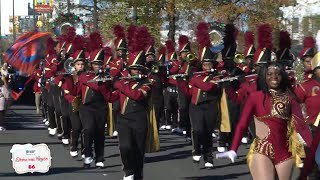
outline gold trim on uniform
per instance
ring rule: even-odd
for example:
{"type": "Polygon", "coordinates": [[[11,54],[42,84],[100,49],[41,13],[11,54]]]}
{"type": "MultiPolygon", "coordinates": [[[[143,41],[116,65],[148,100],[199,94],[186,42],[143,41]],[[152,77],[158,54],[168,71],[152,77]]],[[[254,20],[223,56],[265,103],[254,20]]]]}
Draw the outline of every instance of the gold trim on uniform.
{"type": "Polygon", "coordinates": [[[320,113],[319,113],[314,124],[312,124],[316,127],[318,127],[320,122],[320,113]]]}
{"type": "Polygon", "coordinates": [[[147,96],[148,95],[146,91],[142,89],[139,89],[143,94],[146,98],[147,96]]]}
{"type": "Polygon", "coordinates": [[[144,51],[140,51],[138,55],[136,57],[132,65],[131,66],[136,64],[137,61],[143,52],[144,51]]]}
{"type": "Polygon", "coordinates": [[[265,47],[261,52],[258,58],[257,63],[261,62],[260,61],[260,60],[264,54],[265,52],[265,47]]]}
{"type": "Polygon", "coordinates": [[[86,99],[87,93],[89,89],[89,87],[87,86],[84,94],[84,98],[83,105],[86,101],[86,99]]]}
{"type": "MultiPolygon", "coordinates": [[[[123,108],[122,109],[121,114],[124,114],[126,108],[129,98],[130,97],[126,97],[125,101],[124,102],[123,108]]],[[[139,84],[137,83],[133,85],[131,89],[133,89],[139,84]]]]}
{"type": "Polygon", "coordinates": [[[97,61],[97,59],[102,51],[102,49],[100,49],[98,53],[96,55],[93,61],[97,61]]]}

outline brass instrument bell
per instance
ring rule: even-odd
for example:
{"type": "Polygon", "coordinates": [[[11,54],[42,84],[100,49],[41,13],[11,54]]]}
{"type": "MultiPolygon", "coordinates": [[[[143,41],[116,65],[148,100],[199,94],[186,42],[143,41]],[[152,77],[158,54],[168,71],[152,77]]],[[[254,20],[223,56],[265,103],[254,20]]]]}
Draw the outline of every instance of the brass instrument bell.
{"type": "Polygon", "coordinates": [[[151,71],[153,72],[151,73],[159,73],[159,66],[155,65],[152,65],[151,71]]]}
{"type": "Polygon", "coordinates": [[[68,58],[64,63],[64,68],[66,72],[66,73],[71,74],[75,73],[76,70],[75,69],[74,61],[72,57],[68,58]]]}
{"type": "Polygon", "coordinates": [[[244,54],[240,53],[237,53],[234,58],[234,62],[238,64],[245,64],[246,63],[245,59],[244,54]]]}
{"type": "Polygon", "coordinates": [[[188,53],[186,57],[186,61],[189,62],[191,62],[195,60],[196,58],[195,54],[192,53],[188,53]]]}

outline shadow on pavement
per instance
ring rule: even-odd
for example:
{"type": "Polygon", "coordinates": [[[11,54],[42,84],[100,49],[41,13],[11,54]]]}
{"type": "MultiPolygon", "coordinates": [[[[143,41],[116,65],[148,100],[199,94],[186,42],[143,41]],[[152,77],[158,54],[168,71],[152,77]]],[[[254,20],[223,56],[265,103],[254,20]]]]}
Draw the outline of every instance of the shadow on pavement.
{"type": "Polygon", "coordinates": [[[246,159],[244,159],[240,161],[236,161],[235,163],[232,163],[229,161],[231,163],[227,164],[218,166],[214,166],[214,169],[216,169],[228,167],[232,166],[243,165],[247,163],[246,159]]]}
{"type": "Polygon", "coordinates": [[[186,143],[182,144],[178,144],[167,146],[160,146],[160,151],[165,151],[173,149],[183,148],[187,146],[191,146],[190,145],[189,143],[186,143]]]}
{"type": "Polygon", "coordinates": [[[238,179],[240,175],[241,176],[249,174],[249,172],[244,172],[246,173],[239,173],[224,175],[218,176],[212,175],[214,176],[198,176],[190,177],[186,177],[183,179],[192,180],[213,180],[211,179],[218,180],[233,179],[238,179]]]}
{"type": "Polygon", "coordinates": [[[85,169],[82,167],[62,167],[52,168],[46,173],[40,173],[34,172],[36,173],[30,173],[22,174],[20,175],[14,172],[8,173],[0,173],[0,178],[3,177],[16,177],[14,176],[20,177],[39,176],[45,176],[58,174],[73,173],[117,173],[121,171],[109,170],[105,170],[105,168],[107,168],[120,166],[122,165],[113,165],[111,166],[107,166],[103,169],[97,169],[94,167],[88,168],[90,169],[85,169]]]}
{"type": "Polygon", "coordinates": [[[112,154],[114,155],[105,156],[105,158],[109,158],[118,157],[121,155],[119,154],[112,154]]]}
{"type": "MultiPolygon", "coordinates": [[[[59,141],[60,142],[29,142],[32,144],[42,144],[43,143],[47,145],[61,145],[63,144],[59,141]]],[[[13,143],[0,143],[0,146],[11,146],[15,144],[26,144],[26,142],[15,142],[13,143]]]]}
{"type": "Polygon", "coordinates": [[[184,159],[190,157],[191,155],[191,150],[185,150],[183,151],[178,151],[176,152],[163,155],[151,157],[146,157],[145,159],[145,163],[150,163],[164,161],[180,159],[184,159]]]}

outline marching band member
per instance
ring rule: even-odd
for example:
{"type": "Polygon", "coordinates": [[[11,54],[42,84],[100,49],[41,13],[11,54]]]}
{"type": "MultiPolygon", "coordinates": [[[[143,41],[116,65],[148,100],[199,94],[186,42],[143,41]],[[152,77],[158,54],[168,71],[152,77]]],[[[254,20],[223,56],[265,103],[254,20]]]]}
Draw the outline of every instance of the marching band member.
{"type": "Polygon", "coordinates": [[[313,169],[314,162],[314,158],[318,156],[319,159],[320,154],[316,155],[316,153],[319,143],[319,139],[320,111],[317,106],[320,100],[320,30],[317,36],[317,43],[319,50],[317,54],[312,58],[311,62],[312,72],[313,72],[312,77],[308,80],[300,84],[296,89],[296,93],[301,102],[301,103],[305,103],[307,116],[307,120],[310,125],[313,134],[315,138],[310,149],[310,152],[305,160],[305,164],[301,173],[301,177],[305,177],[312,172],[314,175],[319,177],[320,174],[319,171],[316,167],[313,169]]]}
{"type": "MultiPolygon", "coordinates": [[[[77,35],[73,42],[73,52],[72,56],[68,60],[70,68],[74,68],[74,72],[66,72],[63,79],[61,87],[63,91],[64,97],[67,102],[62,108],[67,112],[70,118],[71,127],[70,138],[70,154],[73,158],[78,156],[78,145],[80,134],[81,136],[82,126],[81,121],[79,115],[79,108],[81,101],[80,97],[76,93],[76,89],[78,82],[79,75],[84,71],[85,62],[84,41],[84,37],[77,35]],[[74,67],[70,66],[73,62],[74,67]]],[[[83,144],[81,144],[81,153],[83,149],[83,144]]]]}
{"type": "Polygon", "coordinates": [[[305,37],[303,43],[303,48],[299,55],[299,56],[303,62],[304,68],[304,80],[308,80],[312,78],[312,71],[311,60],[315,54],[315,39],[311,36],[307,36],[309,37],[305,37]]]}
{"type": "MultiPolygon", "coordinates": [[[[286,31],[280,31],[279,40],[279,49],[276,53],[276,55],[277,61],[285,67],[285,69],[291,69],[293,65],[295,58],[291,50],[291,41],[290,34],[286,31]]],[[[295,75],[293,74],[292,74],[293,76],[295,75]]]]}
{"type": "MultiPolygon", "coordinates": [[[[40,109],[41,103],[40,105],[41,99],[41,85],[38,83],[41,78],[42,73],[42,69],[41,71],[40,67],[37,67],[35,71],[32,74],[30,78],[34,80],[33,91],[35,95],[35,99],[36,111],[37,114],[40,114],[40,109]]],[[[43,115],[44,117],[44,114],[43,115]]]]}
{"type": "Polygon", "coordinates": [[[246,63],[248,67],[248,70],[243,69],[243,71],[247,72],[247,74],[255,73],[254,72],[254,67],[253,69],[254,64],[254,60],[253,58],[256,48],[255,50],[254,43],[254,36],[253,32],[249,31],[248,31],[244,33],[245,45],[244,54],[246,63]],[[248,72],[249,71],[251,72],[248,72]]]}
{"type": "MultiPolygon", "coordinates": [[[[159,73],[158,71],[159,77],[157,81],[156,79],[156,83],[160,82],[162,83],[157,86],[158,88],[159,100],[157,100],[154,102],[160,101],[160,104],[162,105],[159,106],[161,110],[158,110],[162,113],[158,116],[160,116],[160,119],[157,118],[159,127],[159,130],[171,130],[172,121],[165,121],[167,120],[166,115],[166,110],[165,106],[166,98],[164,95],[166,87],[167,87],[167,77],[166,79],[167,72],[165,71],[169,70],[169,64],[166,64],[166,48],[165,46],[161,46],[158,51],[157,60],[157,64],[159,67],[159,73]],[[161,90],[161,95],[160,93],[161,90]]],[[[169,116],[169,120],[170,118],[172,116],[169,116]]],[[[155,93],[154,91],[152,94],[155,93]]]]}
{"type": "Polygon", "coordinates": [[[84,161],[84,166],[89,167],[93,160],[92,146],[93,142],[94,144],[96,167],[99,168],[104,168],[104,155],[105,127],[105,123],[108,114],[106,101],[107,102],[111,101],[112,95],[110,91],[110,81],[102,83],[94,82],[87,82],[95,78],[96,78],[96,74],[99,74],[104,60],[104,52],[102,48],[102,40],[100,34],[97,32],[95,32],[90,35],[91,46],[90,61],[93,72],[89,71],[80,74],[78,81],[79,81],[77,93],[77,96],[81,96],[82,102],[80,106],[80,116],[81,122],[83,126],[83,139],[84,147],[83,152],[85,156],[84,161]]]}
{"type": "MultiPolygon", "coordinates": [[[[161,126],[160,129],[162,130],[166,129],[168,130],[177,128],[178,120],[178,93],[176,84],[176,80],[173,78],[170,78],[166,79],[166,86],[167,86],[164,91],[165,115],[166,125],[161,126]]],[[[174,69],[179,66],[179,62],[177,59],[177,55],[175,51],[175,46],[173,41],[169,40],[168,39],[165,43],[167,53],[166,53],[165,57],[167,62],[165,63],[167,64],[166,73],[167,75],[171,74],[175,74],[179,71],[174,69]]]]}
{"type": "Polygon", "coordinates": [[[143,179],[143,171],[144,157],[146,146],[147,138],[148,126],[148,100],[151,90],[152,82],[147,78],[139,78],[135,79],[134,77],[142,76],[145,71],[145,64],[146,58],[143,49],[147,43],[139,38],[148,32],[145,27],[136,27],[134,32],[130,32],[130,36],[128,33],[128,38],[136,39],[132,42],[128,41],[129,45],[129,57],[127,67],[129,72],[128,77],[115,83],[115,87],[119,90],[120,100],[120,110],[118,123],[119,141],[120,154],[123,166],[123,170],[125,173],[124,180],[139,180],[143,179]],[[132,34],[135,37],[130,37],[132,34]]]}
{"type": "Polygon", "coordinates": [[[71,121],[70,120],[68,108],[68,103],[64,96],[63,97],[64,93],[61,87],[64,76],[59,74],[65,72],[64,65],[64,63],[73,54],[73,41],[76,35],[75,28],[71,27],[70,27],[66,35],[66,42],[62,53],[65,55],[62,55],[59,63],[57,66],[57,70],[55,73],[54,84],[55,82],[54,91],[54,101],[58,125],[58,128],[60,125],[61,129],[61,132],[57,135],[60,140],[61,138],[63,145],[68,145],[69,143],[71,121]]]}
{"type": "MultiPolygon", "coordinates": [[[[113,27],[113,32],[116,38],[114,41],[114,46],[116,53],[116,57],[111,60],[110,63],[110,75],[117,78],[121,76],[122,75],[121,73],[125,68],[127,61],[127,56],[126,58],[127,50],[127,44],[125,36],[125,32],[124,27],[120,25],[117,25],[113,27]]],[[[119,99],[112,104],[112,118],[114,126],[114,129],[113,136],[118,136],[117,125],[118,115],[120,108],[120,104],[119,99]]]]}
{"type": "Polygon", "coordinates": [[[217,55],[213,53],[210,49],[211,45],[209,33],[209,23],[200,23],[197,27],[196,35],[200,50],[199,53],[200,60],[202,64],[202,70],[205,72],[195,75],[193,75],[189,82],[184,81],[179,83],[179,87],[189,96],[191,96],[191,102],[189,108],[189,113],[191,122],[192,132],[193,157],[193,161],[199,163],[202,153],[204,156],[205,168],[213,168],[213,159],[212,154],[213,150],[212,133],[214,132],[214,128],[218,115],[218,98],[220,91],[218,85],[214,83],[214,80],[217,80],[217,72],[213,73],[209,73],[214,67],[218,63],[214,61],[216,61],[217,55]],[[200,149],[202,144],[202,150],[200,149]]]}
{"type": "Polygon", "coordinates": [[[43,98],[44,98],[47,103],[48,107],[48,117],[49,125],[48,129],[49,131],[49,135],[53,136],[56,134],[57,130],[57,123],[55,115],[55,109],[53,101],[53,98],[52,87],[50,83],[52,83],[51,79],[54,77],[54,73],[52,72],[56,71],[56,67],[58,63],[58,55],[60,52],[60,46],[63,47],[63,43],[60,39],[60,43],[56,41],[55,42],[52,38],[48,38],[46,46],[47,48],[47,55],[46,60],[45,67],[43,76],[45,76],[46,82],[42,89],[43,98]]]}
{"type": "MultiPolygon", "coordinates": [[[[198,61],[197,63],[197,59],[193,58],[195,57],[189,58],[190,54],[192,56],[190,43],[188,37],[184,35],[180,35],[179,40],[179,66],[173,65],[173,66],[171,70],[172,74],[176,74],[177,73],[182,74],[186,74],[190,75],[191,72],[197,71],[197,67],[198,61]],[[176,71],[177,69],[177,72],[173,72],[176,71]]],[[[178,87],[178,94],[179,122],[179,127],[172,132],[182,133],[186,135],[187,139],[187,141],[190,141],[191,133],[191,131],[188,106],[189,106],[189,98],[181,91],[180,91],[178,87]]]]}
{"type": "Polygon", "coordinates": [[[125,32],[124,27],[120,25],[117,25],[113,27],[113,32],[116,38],[115,37],[114,44],[114,48],[116,52],[116,56],[110,63],[110,73],[112,77],[119,77],[122,75],[120,74],[125,68],[127,57],[126,58],[127,50],[127,44],[125,36],[125,32]]]}
{"type": "Polygon", "coordinates": [[[155,80],[152,90],[151,95],[151,100],[155,110],[155,114],[157,122],[158,127],[160,127],[160,122],[162,121],[160,120],[164,118],[164,106],[163,87],[164,83],[163,85],[165,75],[163,69],[162,70],[162,65],[164,65],[164,61],[165,53],[162,57],[162,62],[157,59],[156,58],[154,46],[154,38],[149,35],[150,36],[145,49],[146,62],[146,66],[148,69],[148,75],[151,79],[155,80]]]}
{"type": "MultiPolygon", "coordinates": [[[[220,122],[219,144],[217,150],[220,152],[225,152],[231,141],[232,126],[235,126],[238,118],[239,111],[239,107],[236,103],[232,102],[230,98],[229,98],[224,90],[234,84],[239,87],[239,82],[235,82],[232,84],[228,82],[224,82],[226,83],[221,84],[222,88],[222,93],[220,103],[221,115],[220,122]]],[[[237,76],[240,68],[237,68],[234,59],[237,46],[236,39],[238,32],[237,28],[232,24],[227,24],[225,28],[225,35],[223,39],[224,47],[222,51],[222,57],[224,64],[224,71],[226,71],[223,76],[237,76]]]]}
{"type": "Polygon", "coordinates": [[[229,158],[233,163],[237,155],[237,150],[244,132],[245,132],[253,116],[255,116],[256,137],[252,144],[247,157],[249,167],[253,179],[273,179],[275,174],[274,169],[275,167],[279,179],[290,179],[295,158],[297,164],[301,163],[301,158],[305,156],[302,144],[299,139],[299,133],[308,146],[310,146],[312,138],[309,130],[303,119],[301,109],[297,98],[294,93],[286,72],[280,64],[273,62],[263,66],[259,73],[258,86],[258,91],[251,93],[248,98],[245,104],[241,114],[240,120],[237,126],[230,150],[227,152],[217,154],[217,158],[229,158]]]}

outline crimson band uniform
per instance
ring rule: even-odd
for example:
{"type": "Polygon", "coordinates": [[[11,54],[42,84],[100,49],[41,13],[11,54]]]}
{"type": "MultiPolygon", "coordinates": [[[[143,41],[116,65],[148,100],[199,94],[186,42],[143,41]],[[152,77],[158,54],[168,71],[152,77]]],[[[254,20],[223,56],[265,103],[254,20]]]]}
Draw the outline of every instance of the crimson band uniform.
{"type": "MultiPolygon", "coordinates": [[[[135,180],[139,180],[143,179],[143,171],[144,157],[146,146],[146,142],[148,130],[148,102],[151,91],[150,82],[146,77],[137,81],[135,80],[121,80],[115,83],[115,87],[119,90],[120,100],[120,110],[118,123],[119,141],[120,154],[123,166],[123,170],[126,177],[133,176],[135,180]]],[[[129,49],[128,70],[133,69],[144,71],[145,67],[144,66],[146,61],[143,46],[139,45],[140,48],[135,48],[129,49]]],[[[131,32],[135,36],[132,38],[136,38],[137,34],[144,32],[144,26],[135,30],[137,32],[131,32]]],[[[143,43],[138,38],[136,42],[143,43]]],[[[132,46],[139,46],[136,44],[132,44],[132,46]]]]}
{"type": "MultiPolygon", "coordinates": [[[[78,148],[79,140],[80,134],[81,136],[82,126],[81,121],[79,115],[79,111],[78,107],[80,104],[80,96],[77,96],[77,92],[78,75],[76,74],[74,75],[66,75],[64,76],[64,80],[61,87],[63,91],[64,97],[67,102],[65,109],[69,116],[71,125],[70,130],[71,128],[70,135],[70,151],[73,152],[77,152],[78,148]]],[[[79,36],[76,36],[73,42],[73,49],[74,53],[72,54],[72,58],[75,64],[78,61],[85,61],[85,54],[83,48],[83,37],[79,36]]],[[[83,145],[81,142],[81,153],[83,150],[83,145]]]]}
{"type": "MultiPolygon", "coordinates": [[[[70,138],[71,124],[71,120],[69,111],[70,105],[66,98],[65,97],[66,92],[64,88],[60,82],[58,85],[59,86],[60,84],[61,92],[60,100],[61,112],[61,121],[63,132],[63,139],[68,139],[70,138]]],[[[71,28],[69,28],[68,31],[68,40],[66,44],[65,52],[66,54],[66,58],[71,57],[69,58],[74,58],[76,54],[73,54],[77,52],[75,52],[75,46],[79,46],[78,42],[74,42],[77,40],[83,38],[80,36],[76,36],[75,29],[71,28]]],[[[65,79],[65,77],[62,77],[62,84],[65,79]]]]}
{"type": "MultiPolygon", "coordinates": [[[[191,137],[191,128],[189,116],[189,106],[190,100],[178,87],[178,100],[179,116],[180,116],[179,120],[179,125],[180,127],[185,129],[187,137],[191,137]]],[[[198,70],[196,66],[196,62],[188,62],[187,63],[185,59],[180,59],[179,61],[179,65],[173,65],[172,69],[173,74],[179,73],[180,74],[187,74],[189,75],[198,70]],[[177,70],[178,68],[178,72],[174,72],[176,68],[177,70]]],[[[181,35],[179,38],[179,53],[185,52],[190,53],[191,53],[191,48],[189,40],[187,36],[181,35]]]]}
{"type": "MultiPolygon", "coordinates": [[[[121,77],[121,73],[125,68],[126,64],[125,55],[124,55],[127,51],[127,42],[125,36],[125,32],[124,27],[120,25],[117,25],[113,27],[113,32],[116,37],[116,38],[114,41],[114,46],[116,51],[122,50],[124,53],[122,57],[118,56],[110,60],[110,75],[113,77],[117,77],[115,78],[121,77]]],[[[117,126],[118,114],[120,110],[120,104],[119,99],[112,104],[112,116],[115,131],[117,131],[117,126]]]]}
{"type": "MultiPolygon", "coordinates": [[[[171,128],[176,128],[178,121],[178,89],[176,85],[176,80],[173,78],[168,78],[165,83],[166,85],[164,95],[164,101],[166,125],[170,125],[173,127],[171,128]]],[[[173,41],[169,40],[165,42],[167,52],[166,55],[167,64],[170,65],[170,70],[168,65],[166,74],[169,75],[178,72],[179,62],[177,59],[177,54],[176,54],[174,45],[173,41]],[[174,69],[176,68],[177,70],[174,69]]]]}
{"type": "MultiPolygon", "coordinates": [[[[237,123],[239,114],[239,106],[235,103],[226,95],[223,98],[223,92],[221,97],[220,108],[221,114],[225,114],[220,116],[221,118],[220,122],[219,147],[227,147],[230,142],[235,124],[237,123]],[[229,128],[223,129],[224,125],[222,124],[228,124],[229,128]],[[226,106],[222,108],[222,100],[224,100],[226,106]]],[[[221,53],[222,53],[222,57],[224,64],[224,70],[226,71],[225,76],[237,76],[240,71],[236,66],[234,59],[237,47],[236,40],[237,28],[232,24],[227,24],[225,28],[225,35],[223,39],[224,41],[224,48],[221,53]]],[[[239,84],[238,82],[234,83],[226,82],[221,84],[222,88],[222,93],[226,88],[232,87],[236,89],[239,84]]]]}
{"type": "MultiPolygon", "coordinates": [[[[295,92],[301,102],[305,103],[307,119],[311,127],[312,132],[314,137],[313,141],[306,158],[304,162],[304,166],[302,170],[300,175],[301,179],[308,179],[306,178],[309,174],[309,179],[319,179],[320,176],[319,167],[314,166],[315,162],[316,152],[319,147],[320,135],[320,130],[319,126],[320,122],[320,111],[318,107],[319,102],[320,98],[320,78],[315,74],[313,74],[312,78],[302,83],[296,88],[295,92]]],[[[316,53],[311,61],[311,65],[313,72],[320,69],[320,52],[316,53]]],[[[309,56],[315,52],[312,46],[308,46],[311,48],[306,48],[301,52],[305,56],[309,56]],[[305,52],[304,50],[307,49],[305,52]]],[[[318,31],[317,40],[319,36],[319,32],[318,31]]]]}
{"type": "Polygon", "coordinates": [[[148,44],[145,49],[145,55],[146,57],[151,56],[155,57],[153,62],[147,62],[146,65],[148,69],[148,72],[149,78],[154,80],[155,82],[152,89],[151,95],[151,99],[153,106],[155,110],[155,114],[157,122],[158,128],[159,128],[161,123],[163,123],[164,115],[164,100],[163,91],[164,81],[165,75],[160,66],[157,66],[164,64],[165,58],[165,54],[162,55],[163,58],[157,59],[156,58],[154,46],[154,40],[150,35],[149,39],[148,44]],[[159,68],[158,72],[153,72],[152,70],[153,66],[155,66],[159,68]]]}
{"type": "MultiPolygon", "coordinates": [[[[54,77],[54,73],[53,72],[57,70],[55,69],[58,63],[58,57],[54,49],[55,44],[56,42],[51,38],[50,37],[47,41],[47,50],[48,54],[46,58],[45,65],[45,74],[44,74],[46,82],[45,87],[42,88],[42,90],[43,96],[48,106],[48,115],[49,127],[50,129],[54,129],[57,128],[57,124],[55,114],[55,110],[53,98],[53,95],[50,83],[50,78],[54,77]]],[[[59,43],[62,44],[62,42],[59,43]]]]}
{"type": "MultiPolygon", "coordinates": [[[[217,84],[210,82],[212,80],[218,80],[217,73],[208,74],[206,73],[197,75],[193,75],[188,84],[184,81],[179,83],[180,87],[187,95],[191,96],[191,102],[189,106],[189,114],[191,123],[192,131],[193,156],[201,156],[203,153],[205,163],[213,164],[213,159],[212,155],[213,149],[212,135],[217,120],[218,114],[218,100],[220,93],[220,89],[217,84]]],[[[214,64],[217,57],[210,49],[211,45],[209,33],[209,25],[206,23],[200,23],[197,27],[196,37],[199,45],[199,57],[202,63],[205,62],[211,62],[214,64]]]]}
{"type": "MultiPolygon", "coordinates": [[[[105,83],[87,82],[97,76],[92,72],[86,72],[79,75],[79,83],[77,92],[77,96],[81,96],[82,102],[80,106],[80,117],[83,127],[83,139],[84,147],[83,152],[85,156],[85,160],[84,161],[85,165],[89,165],[91,163],[93,155],[92,150],[92,145],[94,142],[95,158],[96,163],[103,162],[104,157],[105,125],[108,113],[107,108],[107,102],[111,100],[110,84],[105,83]],[[91,159],[87,161],[87,159],[91,159]]],[[[90,59],[91,63],[97,63],[102,65],[104,58],[104,52],[101,46],[102,42],[100,34],[96,33],[91,33],[90,38],[93,43],[97,43],[97,47],[93,48],[90,54],[90,59]]]]}

